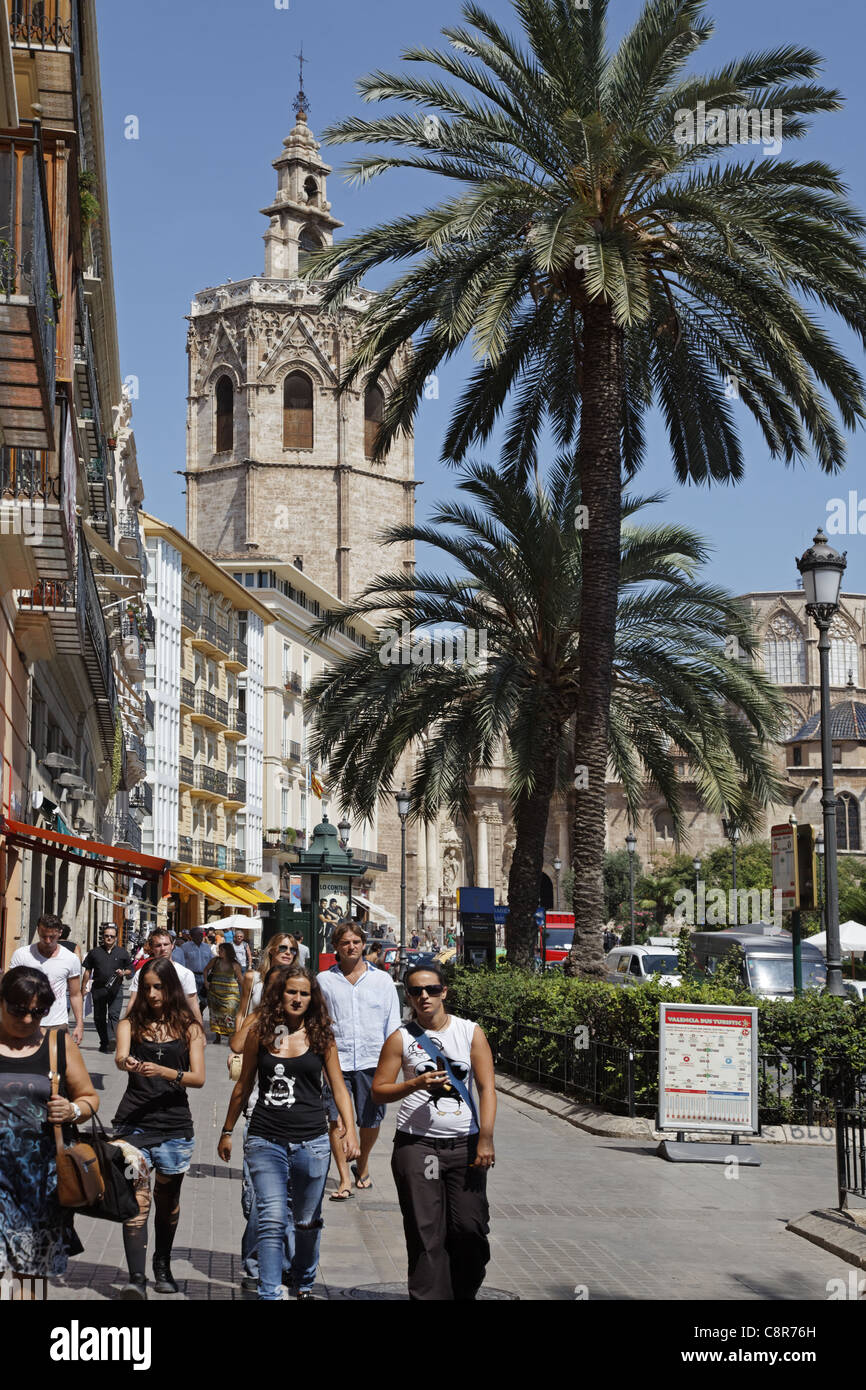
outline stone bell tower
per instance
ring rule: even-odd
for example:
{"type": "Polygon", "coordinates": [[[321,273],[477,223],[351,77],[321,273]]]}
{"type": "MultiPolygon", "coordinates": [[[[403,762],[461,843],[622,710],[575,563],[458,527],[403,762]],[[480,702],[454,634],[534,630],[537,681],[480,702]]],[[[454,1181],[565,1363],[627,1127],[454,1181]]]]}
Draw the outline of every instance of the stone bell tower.
{"type": "Polygon", "coordinates": [[[189,318],[189,380],[187,446],[187,530],[192,541],[216,560],[257,557],[299,564],[316,582],[344,601],[356,596],[375,575],[414,563],[411,544],[381,548],[380,533],[388,525],[412,523],[414,512],[414,453],[412,437],[400,437],[381,464],[371,458],[385,402],[397,379],[387,375],[376,385],[360,382],[340,398],[336,388],[357,340],[359,315],[375,296],[360,289],[339,310],[326,312],[321,305],[322,282],[304,282],[297,275],[312,251],[331,244],[341,223],[332,216],[326,190],[330,170],[308,125],[303,88],[295,104],[297,120],[273,166],[277,172],[277,196],[262,212],[266,218],[264,275],[206,289],[194,297],[189,318]]]}

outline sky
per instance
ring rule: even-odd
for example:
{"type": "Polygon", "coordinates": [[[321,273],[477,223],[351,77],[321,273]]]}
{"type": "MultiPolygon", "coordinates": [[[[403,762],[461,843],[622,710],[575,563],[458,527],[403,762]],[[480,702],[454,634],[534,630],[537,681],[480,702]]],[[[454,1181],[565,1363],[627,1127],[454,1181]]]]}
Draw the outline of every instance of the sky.
{"type": "MultiPolygon", "coordinates": [[[[194,294],[205,287],[262,273],[265,220],[259,210],[272,200],[277,181],[271,163],[294,122],[292,103],[298,87],[297,53],[303,44],[310,124],[314,132],[352,113],[374,115],[384,108],[364,105],[354,88],[358,77],[377,69],[400,70],[400,52],[409,45],[439,46],[441,26],[460,22],[460,0],[206,0],[97,0],[111,227],[122,371],[139,379],[133,418],[147,510],[184,529],[184,478],[187,374],[185,317],[194,294]]],[[[842,514],[834,499],[844,499],[848,534],[830,536],[848,554],[847,592],[866,593],[866,478],[863,431],[850,438],[846,471],[828,478],[811,462],[790,468],[771,457],[744,407],[740,406],[747,472],[738,486],[682,487],[675,482],[664,432],[657,420],[650,426],[648,458],[634,489],[668,494],[651,519],[681,522],[701,532],[713,549],[704,577],[737,593],[796,586],[794,558],[808,546],[817,527],[842,514]],[[863,498],[862,535],[857,532],[857,504],[863,498]]],[[[817,117],[809,137],[785,147],[782,157],[822,159],[841,170],[856,206],[866,209],[866,85],[862,76],[866,14],[861,0],[710,0],[707,9],[717,29],[700,54],[699,67],[714,70],[733,57],[792,42],[814,48],[824,57],[823,81],[846,97],[843,111],[817,117]]],[[[357,190],[340,178],[340,167],[359,151],[342,145],[322,152],[335,171],[327,186],[333,214],[346,224],[342,236],[433,203],[442,187],[423,174],[397,170],[357,190]]],[[[417,520],[423,522],[435,504],[454,491],[454,472],[440,461],[441,440],[471,365],[466,354],[441,369],[438,399],[423,401],[416,424],[417,520]]],[[[611,0],[611,41],[628,27],[639,11],[638,0],[611,0]]],[[[517,31],[517,19],[507,0],[486,0],[486,7],[508,30],[517,31]]],[[[863,351],[843,326],[835,324],[833,334],[864,372],[863,351]]],[[[495,463],[495,439],[476,455],[495,463]]],[[[381,275],[366,282],[374,289],[388,282],[381,275]]]]}

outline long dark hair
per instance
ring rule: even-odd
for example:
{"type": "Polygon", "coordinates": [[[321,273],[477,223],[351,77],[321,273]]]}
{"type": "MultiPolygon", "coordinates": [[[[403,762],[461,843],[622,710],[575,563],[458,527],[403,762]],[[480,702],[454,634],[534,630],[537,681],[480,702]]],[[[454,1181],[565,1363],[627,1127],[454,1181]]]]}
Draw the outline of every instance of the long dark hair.
{"type": "Polygon", "coordinates": [[[169,958],[157,958],[146,962],[141,968],[138,987],[127,1015],[131,1028],[131,1038],[138,1042],[152,1027],[156,1021],[151,1012],[146,998],[144,977],[153,973],[157,976],[163,992],[163,1015],[160,1021],[166,1025],[171,1036],[188,1041],[193,1026],[198,1026],[184,995],[176,969],[169,958]]]}
{"type": "Polygon", "coordinates": [[[44,1009],[47,1014],[55,1002],[54,992],[44,972],[28,966],[18,966],[7,971],[0,981],[0,999],[5,1004],[28,1009],[34,997],[37,1008],[44,1009]]]}
{"type": "Polygon", "coordinates": [[[283,994],[288,981],[299,978],[309,982],[311,989],[310,1003],[303,1019],[303,1023],[311,1051],[323,1057],[334,1043],[332,1024],[322,992],[314,975],[310,971],[299,966],[271,968],[268,974],[255,1026],[260,1046],[269,1049],[273,1045],[278,1027],[288,1028],[289,1020],[283,1004],[283,994]]]}

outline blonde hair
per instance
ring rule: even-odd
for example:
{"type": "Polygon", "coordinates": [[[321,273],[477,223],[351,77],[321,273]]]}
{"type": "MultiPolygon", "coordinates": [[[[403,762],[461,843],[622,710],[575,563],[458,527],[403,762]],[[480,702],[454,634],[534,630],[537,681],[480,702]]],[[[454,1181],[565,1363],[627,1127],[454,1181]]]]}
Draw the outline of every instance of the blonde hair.
{"type": "Polygon", "coordinates": [[[275,963],[276,950],[279,945],[286,941],[292,944],[297,958],[296,963],[300,963],[300,954],[298,940],[290,933],[275,933],[269,940],[262,954],[258,969],[259,976],[263,983],[270,969],[274,967],[275,963]]]}

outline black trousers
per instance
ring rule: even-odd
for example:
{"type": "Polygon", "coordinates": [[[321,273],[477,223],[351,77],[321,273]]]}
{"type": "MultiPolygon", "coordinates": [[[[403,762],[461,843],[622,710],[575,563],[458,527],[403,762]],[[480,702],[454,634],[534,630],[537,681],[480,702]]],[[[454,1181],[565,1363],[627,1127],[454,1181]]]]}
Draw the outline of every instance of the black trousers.
{"type": "Polygon", "coordinates": [[[467,1301],[475,1299],[489,1260],[489,1211],[486,1193],[487,1170],[471,1168],[477,1145],[476,1137],[439,1141],[398,1133],[393,1146],[392,1169],[403,1218],[408,1258],[408,1284],[410,1301],[467,1301]]]}
{"type": "Polygon", "coordinates": [[[114,1044],[117,1026],[123,1006],[123,987],[115,989],[113,993],[108,989],[93,986],[92,994],[94,1021],[101,1045],[105,1047],[114,1044]]]}

